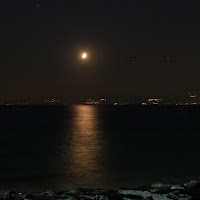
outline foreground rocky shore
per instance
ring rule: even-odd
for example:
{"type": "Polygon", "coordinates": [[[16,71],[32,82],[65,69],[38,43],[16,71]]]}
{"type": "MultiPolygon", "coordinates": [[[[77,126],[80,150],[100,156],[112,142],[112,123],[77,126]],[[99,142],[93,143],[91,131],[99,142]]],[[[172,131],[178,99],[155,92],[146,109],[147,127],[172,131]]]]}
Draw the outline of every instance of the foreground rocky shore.
{"type": "Polygon", "coordinates": [[[130,189],[109,190],[101,189],[81,189],[59,192],[47,191],[42,193],[30,194],[25,194],[12,191],[0,195],[0,200],[143,200],[188,200],[192,199],[196,200],[200,200],[200,183],[195,180],[189,182],[182,185],[177,185],[158,183],[154,184],[150,186],[144,186],[136,188],[130,189]]]}

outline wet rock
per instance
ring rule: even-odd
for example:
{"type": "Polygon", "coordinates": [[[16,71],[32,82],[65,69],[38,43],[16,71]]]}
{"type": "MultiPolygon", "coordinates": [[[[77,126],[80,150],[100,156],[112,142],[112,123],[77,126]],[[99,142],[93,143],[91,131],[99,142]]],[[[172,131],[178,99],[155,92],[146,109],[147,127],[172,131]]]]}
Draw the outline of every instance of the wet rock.
{"type": "Polygon", "coordinates": [[[124,197],[123,200],[134,200],[129,198],[128,198],[124,197]]]}
{"type": "Polygon", "coordinates": [[[55,194],[53,191],[49,190],[47,190],[47,191],[43,193],[43,195],[51,197],[56,195],[55,194]]]}
{"type": "Polygon", "coordinates": [[[184,194],[180,194],[179,191],[175,191],[170,193],[169,192],[170,197],[175,200],[189,200],[193,198],[189,195],[184,194]]]}
{"type": "Polygon", "coordinates": [[[8,192],[7,192],[2,195],[1,194],[0,200],[22,200],[24,197],[25,196],[21,193],[19,193],[12,191],[8,192]]]}
{"type": "Polygon", "coordinates": [[[168,194],[153,194],[152,196],[153,200],[172,200],[169,196],[168,194]]]}
{"type": "Polygon", "coordinates": [[[59,199],[60,200],[69,199],[73,200],[73,196],[68,195],[64,194],[59,194],[61,195],[56,195],[56,200],[59,199]]]}
{"type": "Polygon", "coordinates": [[[155,192],[159,192],[159,190],[157,189],[150,189],[150,192],[155,193],[155,192]]]}
{"type": "Polygon", "coordinates": [[[38,194],[29,194],[25,195],[25,199],[30,200],[55,200],[56,198],[55,193],[52,191],[48,190],[48,191],[38,194]]]}
{"type": "Polygon", "coordinates": [[[175,185],[171,187],[171,190],[184,190],[185,188],[183,186],[179,185],[175,185]]]}
{"type": "Polygon", "coordinates": [[[186,188],[186,192],[185,193],[191,196],[192,196],[193,199],[199,200],[200,198],[200,184],[199,184],[195,185],[196,186],[186,188]]]}
{"type": "Polygon", "coordinates": [[[109,200],[108,197],[101,195],[84,195],[80,196],[82,200],[82,197],[84,200],[88,200],[86,199],[91,200],[109,200]]]}
{"type": "Polygon", "coordinates": [[[194,180],[193,180],[189,182],[184,184],[185,187],[188,188],[197,186],[199,183],[198,181],[194,180]]]}
{"type": "Polygon", "coordinates": [[[124,190],[120,191],[120,194],[127,195],[131,195],[140,196],[144,198],[147,198],[152,196],[152,193],[148,191],[134,190],[124,190]]]}
{"type": "Polygon", "coordinates": [[[135,197],[129,197],[131,198],[127,197],[123,197],[122,200],[151,200],[149,198],[135,197]]]}
{"type": "Polygon", "coordinates": [[[65,192],[65,193],[69,195],[74,195],[79,194],[79,191],[77,190],[72,190],[65,192]]]}
{"type": "Polygon", "coordinates": [[[161,189],[162,190],[166,190],[170,189],[173,185],[172,184],[160,183],[154,183],[156,184],[152,184],[151,187],[154,188],[161,189]]]}
{"type": "Polygon", "coordinates": [[[35,195],[30,194],[26,194],[24,200],[34,200],[36,198],[35,195]]]}
{"type": "Polygon", "coordinates": [[[146,199],[161,200],[172,200],[171,196],[167,193],[168,194],[158,194],[152,193],[148,191],[132,190],[124,190],[120,191],[120,194],[127,195],[131,195],[135,196],[142,197],[142,199],[146,199]]]}

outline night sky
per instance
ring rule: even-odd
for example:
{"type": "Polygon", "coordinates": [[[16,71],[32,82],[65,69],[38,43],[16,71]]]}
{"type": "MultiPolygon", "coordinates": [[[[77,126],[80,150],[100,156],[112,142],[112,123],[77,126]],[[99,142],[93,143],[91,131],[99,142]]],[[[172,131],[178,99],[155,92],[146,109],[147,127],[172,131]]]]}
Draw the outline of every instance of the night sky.
{"type": "Polygon", "coordinates": [[[200,0],[194,0],[94,0],[37,0],[1,0],[0,9],[0,99],[16,99],[24,97],[37,98],[59,97],[72,98],[96,97],[112,97],[123,96],[127,97],[142,96],[159,97],[169,95],[181,95],[188,92],[200,91],[200,0]],[[88,53],[88,58],[84,60],[80,59],[83,52],[88,53]]]}

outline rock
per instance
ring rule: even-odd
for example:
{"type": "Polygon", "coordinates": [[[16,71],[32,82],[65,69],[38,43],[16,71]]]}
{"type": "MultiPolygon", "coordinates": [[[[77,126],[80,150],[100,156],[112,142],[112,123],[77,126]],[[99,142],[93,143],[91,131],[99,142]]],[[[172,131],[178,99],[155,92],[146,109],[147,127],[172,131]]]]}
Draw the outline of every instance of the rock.
{"type": "Polygon", "coordinates": [[[169,196],[168,194],[153,194],[152,196],[153,200],[172,200],[169,196]]]}
{"type": "Polygon", "coordinates": [[[180,194],[179,191],[176,191],[169,193],[169,195],[172,199],[177,200],[188,200],[192,199],[192,197],[188,195],[184,194],[180,194]]]}
{"type": "Polygon", "coordinates": [[[56,198],[55,193],[53,191],[49,190],[48,191],[38,194],[29,194],[25,195],[25,198],[28,200],[55,200],[56,198]]]}
{"type": "Polygon", "coordinates": [[[193,180],[189,182],[184,184],[185,187],[187,188],[194,187],[199,184],[199,182],[195,180],[193,180]]]}
{"type": "Polygon", "coordinates": [[[105,196],[101,195],[82,195],[77,197],[80,198],[84,200],[107,200],[109,199],[105,196]]]}
{"type": "Polygon", "coordinates": [[[179,185],[175,185],[171,187],[171,190],[184,190],[185,188],[183,186],[179,185]]]}
{"type": "Polygon", "coordinates": [[[49,190],[48,190],[44,193],[42,193],[46,196],[50,196],[48,197],[55,196],[55,193],[53,191],[49,190]]]}
{"type": "Polygon", "coordinates": [[[129,198],[124,197],[123,196],[123,200],[134,200],[129,198]]]}
{"type": "Polygon", "coordinates": [[[6,200],[21,200],[25,197],[24,196],[22,193],[18,193],[13,191],[9,192],[7,192],[2,195],[1,198],[1,199],[6,200]]]}
{"type": "MultiPolygon", "coordinates": [[[[127,197],[123,197],[123,199],[122,200],[138,200],[138,198],[127,198],[127,197]]],[[[142,198],[142,200],[151,200],[149,198],[142,198]]],[[[139,200],[141,200],[140,198],[139,200]]],[[[121,200],[121,199],[120,199],[121,200]]]]}
{"type": "Polygon", "coordinates": [[[150,192],[155,193],[155,192],[159,192],[159,190],[157,189],[150,189],[150,192]]]}
{"type": "Polygon", "coordinates": [[[118,192],[121,194],[126,195],[131,195],[140,196],[144,198],[147,198],[152,196],[152,193],[148,191],[134,190],[123,190],[118,192]]]}
{"type": "Polygon", "coordinates": [[[162,200],[172,200],[172,198],[170,198],[169,194],[155,194],[148,191],[132,190],[123,190],[119,192],[121,193],[119,194],[128,195],[132,195],[142,197],[144,199],[162,200]]]}
{"type": "Polygon", "coordinates": [[[158,183],[154,183],[156,184],[152,184],[151,187],[154,188],[165,190],[169,189],[174,185],[170,184],[158,183]]]}
{"type": "Polygon", "coordinates": [[[35,195],[30,194],[26,194],[24,200],[32,200],[33,199],[34,200],[35,199],[35,195]]]}

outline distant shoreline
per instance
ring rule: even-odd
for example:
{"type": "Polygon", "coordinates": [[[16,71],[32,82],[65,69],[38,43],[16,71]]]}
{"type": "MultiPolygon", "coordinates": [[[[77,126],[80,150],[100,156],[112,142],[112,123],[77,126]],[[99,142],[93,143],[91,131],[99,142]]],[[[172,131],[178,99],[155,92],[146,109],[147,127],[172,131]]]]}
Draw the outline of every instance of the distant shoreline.
{"type": "Polygon", "coordinates": [[[120,105],[122,104],[117,105],[111,104],[101,105],[85,104],[8,104],[10,105],[6,104],[8,105],[0,105],[0,107],[9,107],[22,106],[26,107],[31,106],[91,106],[104,107],[108,106],[119,107],[129,107],[133,106],[146,107],[156,107],[154,108],[159,107],[200,107],[200,104],[194,105],[184,105],[168,104],[152,105],[148,105],[134,104],[130,104],[120,105]]]}

